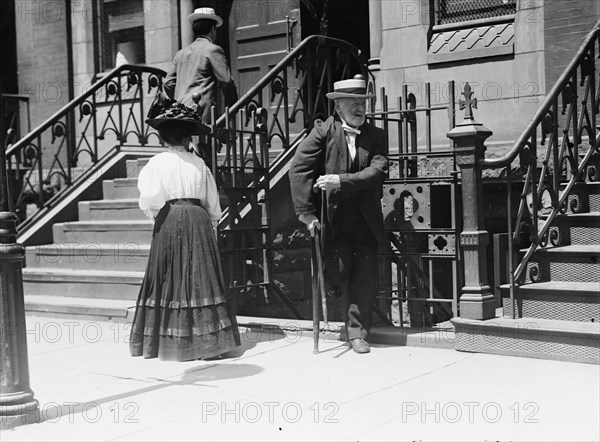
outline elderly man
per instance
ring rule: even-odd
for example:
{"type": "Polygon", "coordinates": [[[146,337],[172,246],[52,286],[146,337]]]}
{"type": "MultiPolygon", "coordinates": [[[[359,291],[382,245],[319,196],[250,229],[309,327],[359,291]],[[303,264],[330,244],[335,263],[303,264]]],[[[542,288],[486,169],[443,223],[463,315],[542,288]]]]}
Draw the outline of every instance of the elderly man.
{"type": "Polygon", "coordinates": [[[325,272],[329,284],[339,286],[347,301],[346,324],[348,340],[356,353],[369,353],[370,347],[366,340],[370,329],[372,312],[377,291],[378,265],[378,245],[383,246],[385,239],[381,206],[382,189],[388,166],[386,137],[384,131],[365,122],[366,99],[373,95],[366,94],[365,80],[361,75],[350,79],[334,83],[334,92],[328,93],[327,98],[334,100],[336,114],[323,121],[317,120],[313,129],[298,148],[289,171],[292,196],[296,213],[313,235],[315,228],[321,229],[320,223],[326,223],[325,253],[326,257],[325,272]],[[323,190],[326,195],[326,219],[318,221],[318,190],[323,190]]]}

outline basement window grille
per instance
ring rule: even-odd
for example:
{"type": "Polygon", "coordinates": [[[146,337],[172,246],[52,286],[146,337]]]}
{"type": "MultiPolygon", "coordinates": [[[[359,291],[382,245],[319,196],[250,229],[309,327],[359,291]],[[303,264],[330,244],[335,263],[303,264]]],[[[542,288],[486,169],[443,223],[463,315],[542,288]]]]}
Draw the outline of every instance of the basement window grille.
{"type": "Polygon", "coordinates": [[[517,0],[433,0],[435,13],[435,25],[440,25],[486,19],[516,14],[517,0]]]}

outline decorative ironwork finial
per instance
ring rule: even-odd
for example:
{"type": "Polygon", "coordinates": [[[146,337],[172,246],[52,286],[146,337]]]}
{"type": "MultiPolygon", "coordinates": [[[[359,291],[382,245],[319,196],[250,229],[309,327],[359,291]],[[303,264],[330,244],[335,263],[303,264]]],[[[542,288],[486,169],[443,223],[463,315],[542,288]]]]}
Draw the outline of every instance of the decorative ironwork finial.
{"type": "Polygon", "coordinates": [[[464,87],[462,94],[465,98],[465,100],[459,100],[459,109],[462,110],[466,108],[465,115],[465,120],[474,120],[473,112],[472,110],[473,108],[477,109],[477,98],[471,98],[473,94],[470,86],[468,82],[467,82],[464,87]]]}
{"type": "Polygon", "coordinates": [[[202,112],[201,108],[199,107],[199,103],[202,97],[201,93],[199,92],[194,92],[192,95],[192,99],[195,104],[195,110],[197,115],[201,118],[202,118],[201,112],[202,112]]]}

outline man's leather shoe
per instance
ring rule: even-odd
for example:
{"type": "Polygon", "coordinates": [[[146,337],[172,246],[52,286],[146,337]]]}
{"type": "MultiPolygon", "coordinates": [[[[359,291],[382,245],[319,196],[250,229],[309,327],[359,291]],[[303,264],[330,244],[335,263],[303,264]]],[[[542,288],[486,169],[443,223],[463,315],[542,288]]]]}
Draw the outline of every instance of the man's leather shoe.
{"type": "Polygon", "coordinates": [[[360,354],[361,353],[369,353],[370,351],[370,347],[369,345],[364,339],[360,338],[350,339],[351,348],[352,346],[353,351],[360,354]]]}

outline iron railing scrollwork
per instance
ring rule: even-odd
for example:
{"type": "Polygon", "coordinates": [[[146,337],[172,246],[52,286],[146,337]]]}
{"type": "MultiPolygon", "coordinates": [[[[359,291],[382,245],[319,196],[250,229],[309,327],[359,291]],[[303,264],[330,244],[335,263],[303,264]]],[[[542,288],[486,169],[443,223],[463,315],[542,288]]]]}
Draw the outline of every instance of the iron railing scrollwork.
{"type": "Polygon", "coordinates": [[[30,109],[29,96],[25,95],[11,94],[3,94],[4,104],[3,114],[5,119],[5,148],[8,149],[21,138],[24,133],[27,133],[31,130],[30,125],[30,109]]]}
{"type": "Polygon", "coordinates": [[[139,65],[123,65],[116,68],[94,84],[84,93],[70,102],[39,126],[7,149],[7,168],[13,172],[15,193],[12,197],[20,223],[34,215],[26,213],[26,205],[36,205],[38,210],[52,204],[53,198],[70,187],[81,173],[95,164],[112,148],[126,144],[146,146],[152,141],[159,146],[160,141],[155,131],[145,123],[145,107],[154,97],[157,90],[162,87],[162,80],[166,73],[160,69],[139,65]]]}
{"type": "Polygon", "coordinates": [[[564,235],[558,222],[563,214],[588,210],[581,194],[581,183],[599,180],[598,162],[600,137],[597,120],[600,102],[600,89],[598,85],[598,56],[600,52],[600,20],[587,36],[571,61],[550,91],[531,121],[507,153],[499,158],[485,158],[482,162],[482,168],[503,168],[502,175],[507,176],[507,199],[508,215],[509,255],[511,302],[514,302],[515,286],[524,284],[527,276],[533,282],[538,282],[542,276],[538,267],[530,261],[535,252],[540,248],[564,245],[564,235]],[[516,248],[524,247],[522,258],[516,263],[516,248]],[[520,196],[512,200],[513,187],[520,188],[520,196]],[[513,212],[513,202],[517,205],[513,212]]]}
{"type": "Polygon", "coordinates": [[[425,327],[442,322],[457,315],[457,302],[463,276],[459,273],[460,256],[458,244],[460,196],[457,177],[456,154],[449,146],[434,145],[435,135],[455,127],[454,81],[448,84],[448,101],[433,103],[430,83],[424,83],[420,97],[411,92],[408,85],[403,85],[401,96],[396,97],[395,107],[389,104],[385,89],[380,90],[380,110],[369,112],[368,117],[372,123],[381,127],[388,136],[389,154],[389,174],[384,184],[382,203],[384,224],[391,246],[380,254],[380,288],[376,310],[385,322],[400,326],[425,327]]]}
{"type": "Polygon", "coordinates": [[[228,205],[220,225],[220,246],[225,266],[225,276],[230,290],[237,294],[237,299],[261,298],[266,305],[270,302],[270,293],[274,293],[297,318],[303,318],[303,314],[286,295],[285,288],[272,276],[277,269],[273,261],[273,190],[285,173],[295,147],[311,128],[316,119],[327,119],[333,110],[331,101],[325,95],[333,89],[333,83],[360,73],[368,79],[370,75],[366,62],[357,48],[343,40],[320,36],[310,36],[300,43],[221,116],[213,115],[211,145],[213,170],[228,205]]]}

